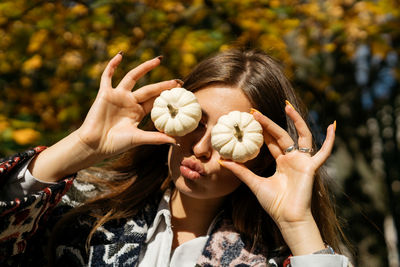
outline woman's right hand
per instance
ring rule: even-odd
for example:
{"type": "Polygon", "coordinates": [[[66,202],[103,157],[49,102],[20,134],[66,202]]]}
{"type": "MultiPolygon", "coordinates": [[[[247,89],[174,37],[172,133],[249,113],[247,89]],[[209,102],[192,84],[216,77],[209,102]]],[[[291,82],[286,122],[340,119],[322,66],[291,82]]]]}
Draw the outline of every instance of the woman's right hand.
{"type": "Polygon", "coordinates": [[[111,79],[116,68],[122,60],[122,54],[117,54],[108,64],[102,75],[99,92],[83,124],[77,131],[77,135],[83,143],[90,149],[93,154],[103,158],[118,154],[138,145],[149,144],[176,143],[175,139],[160,132],[155,132],[143,131],[137,127],[139,123],[147,113],[151,111],[154,100],[164,90],[182,86],[176,80],[164,81],[159,83],[147,85],[132,92],[132,90],[137,81],[148,72],[159,65],[161,58],[157,57],[143,63],[126,74],[116,88],[113,88],[111,79]]]}
{"type": "Polygon", "coordinates": [[[144,131],[138,128],[138,124],[146,114],[150,112],[156,97],[164,90],[182,86],[175,79],[145,86],[131,92],[138,79],[160,64],[160,58],[158,57],[143,63],[126,74],[116,88],[112,87],[111,79],[116,68],[122,59],[122,54],[117,54],[108,64],[102,75],[99,92],[83,123],[80,128],[55,144],[40,153],[29,165],[29,169],[33,176],[45,182],[55,182],[66,176],[93,165],[107,158],[121,153],[139,145],[146,144],[176,143],[175,139],[160,132],[144,131]]]}

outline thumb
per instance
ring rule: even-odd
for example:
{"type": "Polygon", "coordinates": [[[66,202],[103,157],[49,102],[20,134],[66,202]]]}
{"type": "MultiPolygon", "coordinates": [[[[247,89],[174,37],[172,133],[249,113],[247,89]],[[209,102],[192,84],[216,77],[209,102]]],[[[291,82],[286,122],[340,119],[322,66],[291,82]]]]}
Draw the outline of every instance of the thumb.
{"type": "Polygon", "coordinates": [[[237,177],[243,182],[254,192],[261,177],[255,174],[244,165],[233,161],[220,159],[218,162],[219,162],[221,166],[229,170],[237,177]]]}
{"type": "Polygon", "coordinates": [[[133,142],[137,144],[137,145],[152,144],[176,144],[176,140],[174,138],[163,133],[152,131],[146,131],[140,130],[135,138],[133,142]]]}

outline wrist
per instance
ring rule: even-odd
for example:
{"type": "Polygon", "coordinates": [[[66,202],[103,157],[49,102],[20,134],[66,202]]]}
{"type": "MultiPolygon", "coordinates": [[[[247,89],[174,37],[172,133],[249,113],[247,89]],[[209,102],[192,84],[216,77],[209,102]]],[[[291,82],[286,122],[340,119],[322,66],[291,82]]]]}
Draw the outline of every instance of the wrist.
{"type": "Polygon", "coordinates": [[[278,226],[285,241],[294,256],[305,255],[314,253],[314,252],[322,250],[326,248],[321,236],[320,232],[316,223],[312,216],[304,221],[278,223],[278,226]]]}
{"type": "Polygon", "coordinates": [[[28,167],[29,170],[33,176],[45,182],[56,182],[64,177],[73,174],[98,162],[104,159],[97,155],[91,148],[84,144],[75,131],[72,133],[55,144],[51,146],[42,152],[32,160],[28,167]]]}

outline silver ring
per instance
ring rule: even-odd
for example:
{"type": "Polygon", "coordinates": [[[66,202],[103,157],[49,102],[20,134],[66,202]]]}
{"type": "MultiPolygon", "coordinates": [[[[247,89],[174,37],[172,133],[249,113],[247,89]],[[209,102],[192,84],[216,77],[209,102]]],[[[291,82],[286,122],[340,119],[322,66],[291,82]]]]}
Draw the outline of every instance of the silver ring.
{"type": "Polygon", "coordinates": [[[312,153],[313,152],[313,148],[304,148],[300,147],[298,148],[299,152],[306,153],[312,153]]]}
{"type": "Polygon", "coordinates": [[[293,145],[291,146],[290,146],[284,150],[284,152],[285,154],[293,151],[297,148],[295,147],[297,146],[293,145]]]}

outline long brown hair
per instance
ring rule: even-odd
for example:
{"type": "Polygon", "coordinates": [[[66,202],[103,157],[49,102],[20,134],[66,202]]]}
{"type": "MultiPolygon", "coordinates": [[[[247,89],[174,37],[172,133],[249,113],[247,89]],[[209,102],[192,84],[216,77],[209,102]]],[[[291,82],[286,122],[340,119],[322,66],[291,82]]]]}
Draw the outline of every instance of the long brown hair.
{"type": "MultiPolygon", "coordinates": [[[[284,112],[285,100],[289,100],[295,108],[305,118],[305,111],[300,100],[296,95],[290,83],[283,73],[279,65],[271,58],[263,52],[251,50],[251,51],[232,50],[215,55],[201,62],[194,69],[184,80],[184,87],[189,90],[195,91],[210,85],[219,84],[242,89],[253,106],[286,130],[292,136],[293,140],[297,140],[297,133],[293,123],[284,112]]],[[[167,157],[168,145],[146,145],[134,149],[124,154],[118,159],[99,171],[103,175],[118,177],[117,181],[113,179],[109,180],[95,180],[107,187],[109,192],[89,201],[66,217],[68,219],[78,214],[87,213],[96,219],[88,238],[88,245],[91,237],[98,227],[111,220],[131,217],[147,202],[168,187],[171,183],[168,178],[167,157]]],[[[243,183],[237,190],[230,195],[225,208],[231,215],[234,226],[254,248],[257,244],[265,245],[270,249],[287,248],[277,227],[268,214],[264,211],[254,195],[243,183]]],[[[326,173],[321,168],[317,173],[315,179],[312,198],[312,213],[320,230],[323,240],[339,252],[340,238],[343,234],[335,214],[326,184],[328,178],[326,173]]],[[[259,164],[253,171],[262,176],[267,177],[275,172],[275,162],[265,146],[256,159],[259,164]]],[[[142,124],[144,129],[153,129],[151,122],[147,117],[142,124]]],[[[88,172],[81,172],[81,178],[90,179],[88,172]]],[[[65,223],[66,218],[60,222],[65,223]]]]}

